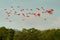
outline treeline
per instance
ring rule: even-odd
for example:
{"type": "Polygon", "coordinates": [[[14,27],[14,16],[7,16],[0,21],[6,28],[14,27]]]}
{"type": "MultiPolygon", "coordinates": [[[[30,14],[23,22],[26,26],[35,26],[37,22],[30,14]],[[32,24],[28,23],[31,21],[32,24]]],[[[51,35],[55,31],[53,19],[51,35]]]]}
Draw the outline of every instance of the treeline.
{"type": "Polygon", "coordinates": [[[13,29],[7,29],[4,27],[0,27],[0,40],[60,40],[60,29],[51,29],[42,31],[34,28],[28,29],[22,29],[22,31],[15,30],[13,29]]]}

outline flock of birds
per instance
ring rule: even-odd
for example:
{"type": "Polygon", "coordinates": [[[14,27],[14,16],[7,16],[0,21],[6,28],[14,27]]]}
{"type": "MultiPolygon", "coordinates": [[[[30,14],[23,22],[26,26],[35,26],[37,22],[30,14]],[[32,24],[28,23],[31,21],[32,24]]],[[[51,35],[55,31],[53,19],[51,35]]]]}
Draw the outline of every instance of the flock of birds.
{"type": "MultiPolygon", "coordinates": [[[[53,14],[53,11],[55,10],[51,9],[46,9],[48,10],[44,9],[44,7],[39,8],[35,8],[35,9],[37,12],[38,13],[34,12],[33,13],[34,9],[33,8],[29,8],[25,9],[24,8],[20,8],[20,6],[16,6],[18,7],[15,9],[14,6],[11,6],[9,10],[6,8],[4,10],[7,15],[6,19],[8,19],[10,23],[11,22],[13,21],[8,18],[12,15],[12,14],[17,16],[21,16],[29,18],[31,14],[32,15],[36,17],[40,17],[41,16],[41,12],[42,14],[44,13],[53,14]],[[41,10],[42,8],[42,12],[41,11],[40,13],[41,10]],[[16,10],[17,8],[18,10],[16,10]],[[25,13],[25,11],[26,11],[26,12],[25,13]]],[[[43,19],[46,20],[46,19],[47,18],[43,19]]]]}

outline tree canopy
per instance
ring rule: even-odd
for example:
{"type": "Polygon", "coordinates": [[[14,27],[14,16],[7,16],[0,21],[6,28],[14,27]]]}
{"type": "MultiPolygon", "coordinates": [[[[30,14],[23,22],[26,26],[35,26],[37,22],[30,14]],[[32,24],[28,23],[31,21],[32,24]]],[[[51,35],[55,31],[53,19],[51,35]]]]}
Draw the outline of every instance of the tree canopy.
{"type": "Polygon", "coordinates": [[[8,29],[4,27],[0,27],[0,40],[60,40],[60,29],[53,29],[43,30],[43,31],[33,28],[27,29],[23,28],[25,29],[22,29],[22,31],[17,30],[19,31],[12,29],[8,29]]]}

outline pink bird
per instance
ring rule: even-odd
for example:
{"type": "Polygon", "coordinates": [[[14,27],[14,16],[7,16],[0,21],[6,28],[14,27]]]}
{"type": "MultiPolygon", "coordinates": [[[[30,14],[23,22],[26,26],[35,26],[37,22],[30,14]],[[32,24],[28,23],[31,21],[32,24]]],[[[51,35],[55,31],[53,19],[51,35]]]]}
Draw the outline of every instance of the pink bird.
{"type": "Polygon", "coordinates": [[[35,9],[39,10],[41,9],[37,8],[35,9]]]}

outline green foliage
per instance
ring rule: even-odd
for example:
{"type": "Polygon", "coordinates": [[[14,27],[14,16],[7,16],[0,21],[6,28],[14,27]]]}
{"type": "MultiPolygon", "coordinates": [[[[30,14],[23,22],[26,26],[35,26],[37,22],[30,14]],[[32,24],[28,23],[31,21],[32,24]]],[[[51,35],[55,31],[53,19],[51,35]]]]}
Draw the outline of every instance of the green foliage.
{"type": "Polygon", "coordinates": [[[0,40],[60,40],[60,29],[53,29],[49,30],[51,29],[47,30],[41,31],[37,29],[33,28],[29,29],[25,29],[25,27],[22,31],[18,31],[11,29],[6,29],[5,27],[1,27],[0,30],[0,40]]]}
{"type": "Polygon", "coordinates": [[[14,34],[14,30],[10,29],[9,30],[8,28],[7,33],[8,31],[7,38],[6,40],[13,40],[14,34]]]}
{"type": "Polygon", "coordinates": [[[6,40],[7,34],[7,29],[5,27],[1,27],[0,30],[0,40],[6,40]]]}

